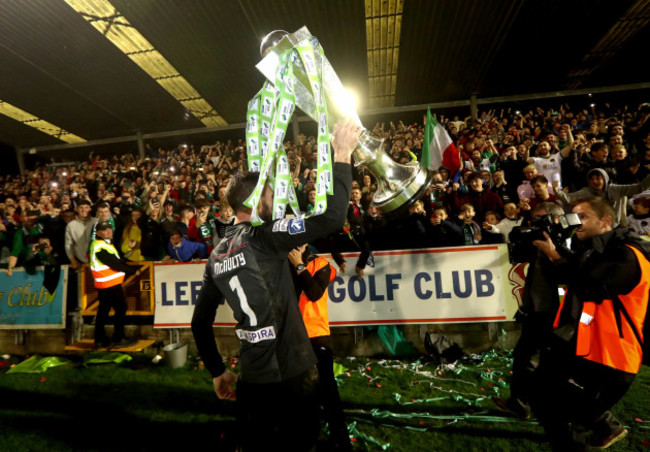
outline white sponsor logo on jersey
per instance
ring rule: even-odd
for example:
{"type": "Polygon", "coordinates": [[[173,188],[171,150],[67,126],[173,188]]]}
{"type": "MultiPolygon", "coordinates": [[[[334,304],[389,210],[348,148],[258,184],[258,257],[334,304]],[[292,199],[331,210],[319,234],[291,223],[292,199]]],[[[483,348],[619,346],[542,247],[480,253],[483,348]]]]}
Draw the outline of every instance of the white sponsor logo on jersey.
{"type": "Polygon", "coordinates": [[[249,331],[241,329],[236,329],[236,333],[239,339],[251,343],[257,343],[266,340],[272,340],[276,338],[275,330],[273,326],[269,326],[255,331],[249,331]]]}
{"type": "Polygon", "coordinates": [[[288,225],[290,220],[288,219],[281,219],[283,220],[276,221],[273,225],[272,231],[274,232],[278,232],[278,231],[282,232],[286,232],[288,228],[288,225]]]}

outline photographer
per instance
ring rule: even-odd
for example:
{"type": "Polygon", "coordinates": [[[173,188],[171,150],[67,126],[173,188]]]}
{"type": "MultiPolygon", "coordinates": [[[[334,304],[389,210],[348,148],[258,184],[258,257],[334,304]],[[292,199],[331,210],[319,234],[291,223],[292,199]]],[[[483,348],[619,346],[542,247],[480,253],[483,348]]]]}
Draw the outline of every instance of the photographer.
{"type": "MultiPolygon", "coordinates": [[[[540,352],[548,343],[553,330],[553,321],[559,305],[557,279],[553,266],[542,252],[534,247],[533,243],[522,235],[520,227],[515,227],[511,236],[514,248],[523,247],[526,251],[515,251],[513,255],[521,256],[522,260],[530,261],[526,277],[521,305],[517,314],[517,320],[522,323],[521,335],[514,350],[512,375],[509,399],[492,398],[496,405],[503,411],[511,413],[526,420],[530,417],[529,395],[534,388],[532,384],[532,376],[539,363],[540,352]]],[[[536,205],[531,212],[533,226],[537,222],[545,220],[557,224],[564,211],[558,204],[551,202],[543,202],[536,205]]]]}
{"type": "Polygon", "coordinates": [[[647,258],[650,247],[626,228],[613,227],[615,211],[611,203],[600,197],[580,199],[573,204],[572,211],[578,215],[582,223],[576,231],[578,250],[574,255],[560,254],[549,237],[534,243],[546,255],[566,281],[568,287],[566,296],[558,312],[552,347],[542,359],[535,375],[536,391],[531,394],[531,406],[549,436],[553,450],[584,450],[587,446],[605,448],[624,437],[627,431],[608,410],[626,393],[641,365],[643,348],[636,335],[642,331],[648,305],[648,283],[650,279],[650,263],[647,258]]]}

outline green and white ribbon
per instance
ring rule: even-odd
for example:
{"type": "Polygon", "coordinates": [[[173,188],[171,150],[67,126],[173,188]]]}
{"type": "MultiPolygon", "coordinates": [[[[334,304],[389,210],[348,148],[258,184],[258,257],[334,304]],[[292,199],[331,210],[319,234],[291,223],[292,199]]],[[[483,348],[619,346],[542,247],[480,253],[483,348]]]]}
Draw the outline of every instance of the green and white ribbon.
{"type": "Polygon", "coordinates": [[[263,223],[256,212],[265,185],[268,180],[274,192],[273,219],[284,218],[287,202],[290,206],[295,216],[301,215],[290,171],[288,159],[283,146],[283,142],[290,119],[295,109],[294,78],[293,67],[294,59],[300,58],[310,82],[310,88],[314,97],[319,119],[317,179],[315,210],[309,215],[316,215],[324,213],[327,207],[326,195],[333,193],[332,174],[332,165],[329,144],[329,131],[327,123],[327,107],[324,96],[322,80],[317,69],[314,54],[315,43],[324,61],[323,51],[317,41],[304,40],[294,48],[288,50],[280,56],[280,63],[273,83],[267,82],[248,104],[246,137],[249,171],[260,171],[259,181],[251,195],[244,204],[252,209],[251,221],[256,225],[263,223]]]}
{"type": "Polygon", "coordinates": [[[311,91],[313,95],[318,119],[317,160],[316,197],[313,215],[318,215],[324,213],[327,207],[326,196],[333,194],[332,171],[332,165],[330,151],[327,105],[324,92],[322,78],[319,74],[314,53],[316,49],[320,54],[321,60],[320,74],[323,74],[323,65],[325,58],[322,48],[317,40],[305,39],[298,44],[295,49],[300,57],[309,80],[311,91]]]}

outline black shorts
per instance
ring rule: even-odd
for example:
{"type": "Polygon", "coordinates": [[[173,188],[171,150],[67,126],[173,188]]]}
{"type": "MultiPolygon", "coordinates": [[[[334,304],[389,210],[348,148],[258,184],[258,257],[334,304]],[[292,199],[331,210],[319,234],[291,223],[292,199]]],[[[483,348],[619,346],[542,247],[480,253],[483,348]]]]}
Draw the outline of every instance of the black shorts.
{"type": "Polygon", "coordinates": [[[318,371],[314,365],[309,370],[287,380],[278,383],[260,384],[247,383],[243,381],[237,382],[237,417],[239,442],[244,452],[251,452],[265,450],[300,451],[309,451],[314,447],[319,433],[318,371]]]}

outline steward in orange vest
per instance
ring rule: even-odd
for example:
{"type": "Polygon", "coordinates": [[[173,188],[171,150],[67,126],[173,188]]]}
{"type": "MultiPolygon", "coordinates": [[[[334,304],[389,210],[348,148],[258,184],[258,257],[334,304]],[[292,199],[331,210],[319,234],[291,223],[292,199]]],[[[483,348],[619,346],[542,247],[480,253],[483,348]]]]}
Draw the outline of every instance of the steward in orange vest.
{"type": "Polygon", "coordinates": [[[292,265],[292,275],[302,317],[315,354],[318,359],[317,365],[321,387],[320,402],[324,408],[325,420],[329,424],[330,436],[330,450],[352,451],[352,449],[334,374],[327,303],[328,299],[327,287],[336,276],[336,270],[322,257],[311,255],[306,244],[294,250],[289,254],[289,260],[292,265]]]}
{"type": "Polygon", "coordinates": [[[127,347],[137,342],[129,340],[124,334],[124,326],[127,306],[123,290],[121,286],[126,275],[139,275],[140,273],[137,267],[131,266],[121,260],[117,251],[111,242],[113,235],[113,229],[108,221],[99,221],[96,226],[96,239],[91,243],[90,252],[90,266],[96,288],[98,292],[99,304],[96,320],[95,331],[95,348],[101,348],[113,346],[118,347],[127,347]],[[112,341],[108,340],[105,331],[105,327],[111,307],[115,312],[114,323],[115,327],[112,341]]]}
{"type": "Polygon", "coordinates": [[[624,437],[628,430],[608,411],[627,392],[642,363],[642,346],[634,331],[642,332],[648,306],[650,279],[649,245],[626,228],[611,228],[616,213],[610,203],[602,197],[578,200],[573,206],[583,225],[577,228],[573,241],[577,252],[569,257],[560,255],[550,240],[533,242],[555,263],[557,274],[566,279],[567,293],[560,306],[555,324],[555,345],[540,361],[534,401],[530,404],[550,438],[554,450],[582,450],[587,446],[605,448],[624,437]],[[622,315],[623,307],[627,315],[622,315]]]}

